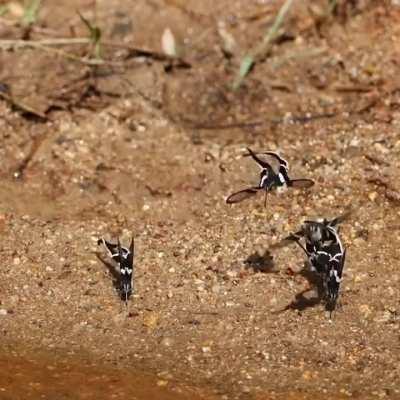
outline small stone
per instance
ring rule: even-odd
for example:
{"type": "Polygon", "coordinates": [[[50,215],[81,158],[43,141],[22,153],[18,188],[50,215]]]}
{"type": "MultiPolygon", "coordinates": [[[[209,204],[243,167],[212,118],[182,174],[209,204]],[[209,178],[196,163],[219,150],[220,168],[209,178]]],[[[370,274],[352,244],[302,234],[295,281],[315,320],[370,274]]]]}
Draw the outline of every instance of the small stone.
{"type": "Polygon", "coordinates": [[[47,271],[45,272],[52,272],[53,270],[54,269],[49,266],[46,266],[45,270],[47,271]]]}
{"type": "Polygon", "coordinates": [[[155,328],[158,322],[159,316],[156,312],[150,312],[144,317],[143,321],[143,325],[151,329],[155,328]]]}
{"type": "Polygon", "coordinates": [[[303,374],[302,376],[304,380],[308,380],[307,381],[311,379],[312,378],[312,374],[311,371],[306,370],[303,374]]]}
{"type": "Polygon", "coordinates": [[[372,226],[372,230],[377,231],[381,229],[381,228],[380,224],[376,223],[375,222],[372,226]]]}
{"type": "Polygon", "coordinates": [[[168,337],[164,337],[161,341],[160,344],[163,346],[168,347],[172,347],[170,346],[174,343],[172,338],[168,337]]]}
{"type": "Polygon", "coordinates": [[[149,211],[150,210],[150,206],[148,204],[144,204],[146,205],[143,205],[142,210],[145,211],[149,211]]]}
{"type": "Polygon", "coordinates": [[[207,346],[203,346],[205,347],[202,347],[202,352],[205,353],[209,353],[211,350],[211,348],[207,346]]]}
{"type": "Polygon", "coordinates": [[[354,280],[355,283],[359,283],[363,281],[366,277],[367,275],[363,273],[355,275],[354,280]]]}
{"type": "Polygon", "coordinates": [[[168,385],[168,381],[164,380],[158,380],[157,382],[157,386],[162,387],[164,387],[168,385]]]}
{"type": "Polygon", "coordinates": [[[230,270],[226,272],[226,275],[231,278],[236,278],[238,275],[237,271],[232,271],[230,270]]]}
{"type": "Polygon", "coordinates": [[[218,284],[214,284],[216,285],[213,285],[211,289],[212,293],[217,294],[219,294],[220,290],[220,285],[218,284]]]}
{"type": "Polygon", "coordinates": [[[251,390],[250,389],[248,386],[242,386],[241,390],[242,390],[243,393],[250,393],[251,390]]]}
{"type": "Polygon", "coordinates": [[[5,309],[0,309],[0,315],[3,316],[7,315],[8,313],[9,312],[5,309]]]}
{"type": "Polygon", "coordinates": [[[13,264],[15,265],[19,265],[21,263],[21,259],[19,257],[15,257],[13,260],[13,264]]]}
{"type": "Polygon", "coordinates": [[[376,197],[377,199],[378,193],[376,192],[370,192],[368,195],[369,200],[371,201],[375,201],[376,197]]]}
{"type": "Polygon", "coordinates": [[[269,302],[271,306],[275,306],[278,302],[278,300],[276,296],[272,296],[274,297],[270,298],[269,302]]]}

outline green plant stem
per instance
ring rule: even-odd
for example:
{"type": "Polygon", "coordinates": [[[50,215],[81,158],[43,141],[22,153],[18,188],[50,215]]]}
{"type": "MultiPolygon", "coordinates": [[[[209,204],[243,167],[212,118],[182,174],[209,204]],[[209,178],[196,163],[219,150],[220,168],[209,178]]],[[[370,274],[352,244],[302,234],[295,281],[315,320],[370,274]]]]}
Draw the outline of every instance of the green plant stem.
{"type": "Polygon", "coordinates": [[[256,61],[256,60],[260,55],[265,54],[271,44],[275,39],[287,13],[289,10],[294,0],[286,0],[279,11],[272,26],[271,27],[264,36],[260,44],[258,45],[245,56],[242,61],[240,67],[238,74],[233,84],[233,89],[236,90],[238,89],[256,61]]]}

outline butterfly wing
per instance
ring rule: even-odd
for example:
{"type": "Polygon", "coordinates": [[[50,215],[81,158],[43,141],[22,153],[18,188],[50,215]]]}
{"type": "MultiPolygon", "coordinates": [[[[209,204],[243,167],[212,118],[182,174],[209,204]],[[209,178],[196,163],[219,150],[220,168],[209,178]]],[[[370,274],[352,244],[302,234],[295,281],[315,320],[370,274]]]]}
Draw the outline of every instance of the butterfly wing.
{"type": "Polygon", "coordinates": [[[247,149],[249,153],[248,155],[250,155],[253,159],[255,161],[261,166],[259,167],[266,168],[270,168],[270,166],[268,162],[263,160],[257,156],[258,155],[249,148],[247,148],[247,149]]]}
{"type": "Polygon", "coordinates": [[[133,268],[134,250],[134,237],[132,236],[131,242],[128,255],[127,258],[127,264],[132,268],[133,268]]]}
{"type": "Polygon", "coordinates": [[[328,223],[328,225],[335,228],[336,230],[337,225],[341,224],[343,222],[349,218],[351,214],[351,211],[347,211],[342,215],[335,218],[328,223]]]}
{"type": "Polygon", "coordinates": [[[273,158],[278,162],[280,166],[282,166],[287,170],[289,169],[289,165],[287,161],[277,153],[269,151],[268,151],[263,153],[261,153],[267,155],[273,158]]]}
{"type": "Polygon", "coordinates": [[[345,262],[346,254],[346,249],[345,249],[341,258],[340,266],[338,270],[338,274],[340,278],[342,278],[342,274],[345,262]]]}
{"type": "Polygon", "coordinates": [[[103,244],[106,248],[108,252],[110,257],[119,263],[120,253],[118,249],[118,244],[114,244],[107,241],[103,238],[102,238],[97,241],[98,245],[99,245],[103,244]]]}
{"type": "Polygon", "coordinates": [[[252,187],[237,192],[232,194],[226,199],[226,203],[229,204],[233,204],[238,203],[244,200],[254,196],[262,189],[256,187],[252,187]]]}
{"type": "Polygon", "coordinates": [[[255,153],[249,148],[247,149],[249,153],[244,156],[251,156],[257,163],[262,169],[267,169],[270,174],[278,175],[282,166],[287,170],[287,162],[278,155],[276,153],[270,152],[255,153]],[[282,164],[280,160],[284,162],[282,164]]]}

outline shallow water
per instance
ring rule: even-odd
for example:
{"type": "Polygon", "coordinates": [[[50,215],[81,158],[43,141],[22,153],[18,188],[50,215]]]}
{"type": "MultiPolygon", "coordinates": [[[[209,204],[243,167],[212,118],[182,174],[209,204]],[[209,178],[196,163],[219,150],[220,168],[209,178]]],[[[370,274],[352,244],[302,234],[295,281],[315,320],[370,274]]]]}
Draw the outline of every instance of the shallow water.
{"type": "Polygon", "coordinates": [[[103,366],[95,366],[76,360],[53,361],[51,357],[27,358],[11,357],[2,355],[0,359],[0,400],[35,400],[39,399],[64,400],[87,400],[91,399],[102,400],[114,400],[125,399],[150,400],[154,399],[161,400],[209,399],[213,398],[195,389],[164,380],[151,375],[129,369],[124,370],[103,366]]]}

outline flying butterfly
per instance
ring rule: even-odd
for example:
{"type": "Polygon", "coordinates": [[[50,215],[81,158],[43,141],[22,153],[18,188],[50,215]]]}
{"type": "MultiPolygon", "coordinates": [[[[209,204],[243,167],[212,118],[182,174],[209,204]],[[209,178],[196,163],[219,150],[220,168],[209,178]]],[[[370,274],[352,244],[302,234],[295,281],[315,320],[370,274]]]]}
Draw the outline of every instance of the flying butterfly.
{"type": "Polygon", "coordinates": [[[126,305],[129,298],[133,291],[134,251],[134,239],[132,235],[130,247],[128,248],[121,246],[119,239],[118,239],[116,244],[107,241],[103,238],[98,240],[98,245],[103,244],[107,250],[110,256],[114,261],[118,263],[120,276],[119,282],[120,288],[121,299],[125,301],[126,305]]]}
{"type": "Polygon", "coordinates": [[[259,182],[258,186],[250,187],[234,193],[225,200],[229,204],[237,203],[254,196],[261,192],[265,193],[264,207],[266,205],[267,197],[267,193],[279,187],[286,187],[309,188],[314,185],[314,181],[310,179],[291,179],[288,174],[289,166],[288,162],[277,153],[269,151],[261,153],[255,153],[249,148],[247,148],[248,152],[245,156],[251,156],[254,161],[258,164],[261,169],[259,182]],[[263,158],[259,157],[262,155],[263,158]]]}

